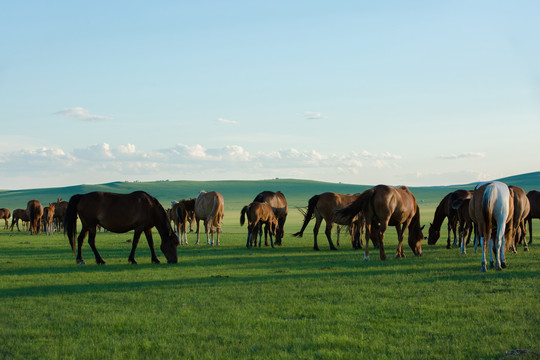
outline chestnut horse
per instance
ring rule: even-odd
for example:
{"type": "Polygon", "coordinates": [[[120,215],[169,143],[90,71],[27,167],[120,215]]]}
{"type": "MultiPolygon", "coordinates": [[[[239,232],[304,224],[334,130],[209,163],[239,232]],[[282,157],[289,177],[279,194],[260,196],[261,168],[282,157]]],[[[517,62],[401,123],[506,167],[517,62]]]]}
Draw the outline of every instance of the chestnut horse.
{"type": "Polygon", "coordinates": [[[200,229],[199,224],[200,220],[203,220],[207,239],[207,245],[213,246],[214,242],[214,231],[217,235],[216,245],[219,245],[219,235],[221,231],[221,227],[224,211],[224,201],[222,195],[215,191],[207,192],[201,191],[195,201],[195,215],[197,227],[196,228],[197,239],[195,245],[199,245],[199,233],[200,229]],[[209,232],[211,235],[211,243],[209,237],[209,232]]]}
{"type": "Polygon", "coordinates": [[[422,256],[421,242],[424,238],[422,231],[423,227],[420,227],[420,214],[418,205],[414,196],[407,187],[403,186],[399,187],[392,187],[384,185],[378,185],[365,191],[350,205],[340,210],[336,211],[335,217],[336,221],[343,222],[351,221],[360,211],[364,215],[366,223],[366,246],[364,260],[369,262],[369,243],[367,239],[371,239],[371,233],[372,227],[379,225],[377,231],[377,239],[379,244],[380,256],[381,260],[385,260],[386,256],[384,248],[384,235],[388,226],[395,226],[397,232],[399,244],[396,253],[396,257],[401,258],[405,257],[402,245],[405,231],[409,230],[408,243],[416,256],[422,256]]]}
{"type": "MultiPolygon", "coordinates": [[[[242,210],[241,210],[240,225],[243,226],[245,222],[245,218],[247,215],[248,223],[248,235],[246,245],[249,249],[251,247],[254,238],[256,247],[257,234],[262,234],[262,225],[266,225],[267,231],[270,231],[270,242],[273,249],[274,245],[271,235],[275,235],[279,226],[279,220],[275,215],[272,206],[265,202],[252,202],[251,204],[244,206],[242,210]]],[[[261,248],[262,236],[259,236],[259,246],[261,248]]]]}
{"type": "MultiPolygon", "coordinates": [[[[278,220],[278,228],[276,232],[276,236],[275,245],[282,245],[282,239],[284,235],[284,226],[288,213],[288,205],[284,194],[279,191],[275,192],[269,191],[263,191],[256,196],[253,202],[263,202],[267,203],[272,207],[274,214],[278,220]]],[[[265,245],[268,246],[268,244],[265,231],[265,245]]]]}
{"type": "Polygon", "coordinates": [[[172,205],[171,212],[172,219],[174,223],[177,230],[177,234],[180,239],[180,245],[188,245],[187,234],[187,224],[193,222],[194,218],[195,200],[194,198],[190,199],[184,199],[177,202],[172,205]]]}
{"type": "Polygon", "coordinates": [[[49,205],[43,208],[43,219],[44,225],[46,232],[47,235],[52,235],[54,226],[53,221],[55,209],[55,204],[53,203],[49,203],[49,205]]]}
{"type": "Polygon", "coordinates": [[[524,190],[520,187],[509,185],[509,189],[512,194],[514,201],[514,210],[512,224],[512,228],[513,232],[507,241],[507,249],[510,249],[513,253],[517,252],[517,247],[519,243],[524,242],[524,251],[528,251],[528,245],[526,239],[526,219],[530,212],[530,203],[524,190]]]}
{"type": "Polygon", "coordinates": [[[85,237],[89,234],[88,242],[95,256],[96,262],[101,265],[105,263],[95,246],[95,238],[98,225],[112,232],[124,233],[134,229],[134,234],[132,242],[132,249],[128,259],[131,264],[137,264],[134,256],[141,235],[144,231],[151,253],[151,263],[160,263],[155,253],[151,229],[155,226],[161,237],[161,244],[160,248],[169,263],[177,263],[177,247],[179,243],[178,239],[171,227],[170,223],[165,211],[157,199],[143,191],[137,191],[129,194],[121,194],[105,192],[93,192],[85,194],[79,194],[72,196],[68,204],[64,221],[64,231],[68,236],[73,251],[75,254],[75,244],[77,215],[81,218],[82,228],[77,239],[77,252],[76,263],[85,264],[82,255],[82,247],[85,237]]]}
{"type": "Polygon", "coordinates": [[[447,217],[448,221],[447,225],[448,227],[447,249],[449,249],[457,244],[458,240],[456,234],[458,219],[456,211],[452,207],[452,203],[458,199],[463,198],[471,198],[471,193],[466,190],[457,190],[446,195],[440,202],[435,211],[434,218],[428,230],[428,245],[434,245],[440,237],[440,230],[443,222],[447,217]],[[454,239],[452,246],[451,244],[451,233],[453,233],[454,239]]]}
{"type": "Polygon", "coordinates": [[[530,211],[528,216],[525,220],[528,222],[529,232],[529,240],[528,244],[531,244],[533,240],[532,223],[532,218],[540,219],[540,191],[532,190],[527,193],[527,197],[529,201],[530,205],[530,211]]]}
{"type": "Polygon", "coordinates": [[[505,258],[505,237],[511,236],[512,232],[512,223],[514,211],[514,202],[512,194],[507,185],[501,182],[496,181],[488,183],[481,184],[475,189],[469,204],[469,213],[476,225],[479,236],[482,249],[482,253],[481,272],[487,272],[486,261],[486,251],[489,251],[490,257],[490,267],[493,267],[493,251],[495,254],[496,270],[500,270],[506,267],[505,258]],[[492,228],[496,224],[496,237],[492,240],[492,228]]]}
{"type": "MultiPolygon", "coordinates": [[[[462,198],[458,198],[452,202],[452,207],[456,210],[458,219],[459,226],[458,230],[459,242],[460,250],[462,254],[466,254],[466,245],[469,243],[473,228],[473,222],[471,216],[470,218],[469,209],[470,197],[465,198],[461,197],[462,198]]],[[[473,192],[471,190],[471,198],[473,192]]],[[[475,254],[476,252],[476,245],[475,247],[475,254]]],[[[477,238],[475,234],[475,239],[477,238]]]]}
{"type": "Polygon", "coordinates": [[[12,232],[15,225],[16,225],[19,232],[20,232],[18,222],[20,219],[23,224],[23,231],[24,229],[25,225],[28,230],[29,226],[28,225],[30,220],[27,214],[25,209],[14,209],[12,219],[12,223],[10,229],[12,232]]]}
{"type": "Polygon", "coordinates": [[[30,234],[39,234],[41,229],[41,219],[43,215],[43,207],[41,203],[37,200],[30,200],[27,204],[26,212],[28,216],[30,223],[30,234]]]}
{"type": "Polygon", "coordinates": [[[0,219],[4,219],[5,220],[5,224],[4,229],[8,229],[9,225],[8,223],[8,219],[9,219],[11,215],[10,211],[6,208],[0,208],[0,219]]]}

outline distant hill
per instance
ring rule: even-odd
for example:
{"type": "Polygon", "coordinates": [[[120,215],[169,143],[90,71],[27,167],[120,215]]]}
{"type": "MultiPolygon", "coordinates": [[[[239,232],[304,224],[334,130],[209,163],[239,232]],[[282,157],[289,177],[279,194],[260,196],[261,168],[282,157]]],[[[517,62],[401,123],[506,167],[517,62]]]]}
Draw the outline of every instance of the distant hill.
{"type": "MultiPolygon", "coordinates": [[[[242,205],[249,203],[260,192],[266,190],[283,192],[287,198],[290,206],[306,206],[309,198],[316,194],[329,191],[341,193],[359,193],[372,186],[289,179],[273,179],[271,180],[247,181],[179,181],[138,182],[118,182],[96,185],[80,185],[67,187],[35,189],[0,191],[0,206],[12,210],[16,208],[25,208],[28,201],[34,199],[39,199],[45,205],[60,198],[67,200],[74,194],[102,191],[128,193],[138,190],[143,190],[154,196],[167,208],[171,201],[185,198],[196,197],[200,190],[210,191],[214,190],[219,192],[224,196],[226,208],[235,209],[242,205]]],[[[410,187],[419,202],[424,200],[429,203],[438,202],[444,195],[459,188],[472,189],[477,183],[448,186],[418,187],[410,187]]],[[[497,180],[521,187],[526,191],[533,189],[540,189],[540,172],[535,172],[505,178],[497,180]]]]}

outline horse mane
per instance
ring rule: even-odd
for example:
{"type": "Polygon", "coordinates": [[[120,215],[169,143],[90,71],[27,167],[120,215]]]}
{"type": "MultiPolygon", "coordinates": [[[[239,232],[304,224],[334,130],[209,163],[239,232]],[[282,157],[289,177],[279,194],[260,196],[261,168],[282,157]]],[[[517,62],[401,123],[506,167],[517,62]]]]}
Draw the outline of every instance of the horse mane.
{"type": "Polygon", "coordinates": [[[365,212],[367,206],[369,205],[375,191],[375,188],[371,188],[366,190],[358,196],[358,198],[348,206],[342,209],[338,210],[335,214],[337,217],[341,217],[345,219],[347,223],[351,222],[354,217],[360,212],[365,212]]]}
{"type": "MultiPolygon", "coordinates": [[[[305,212],[303,225],[300,231],[292,235],[295,237],[302,237],[305,229],[312,218],[313,218],[314,214],[314,210],[320,197],[320,195],[316,195],[311,198],[308,202],[307,212],[305,212]]],[[[302,213],[304,213],[303,210],[298,210],[302,213]]]]}

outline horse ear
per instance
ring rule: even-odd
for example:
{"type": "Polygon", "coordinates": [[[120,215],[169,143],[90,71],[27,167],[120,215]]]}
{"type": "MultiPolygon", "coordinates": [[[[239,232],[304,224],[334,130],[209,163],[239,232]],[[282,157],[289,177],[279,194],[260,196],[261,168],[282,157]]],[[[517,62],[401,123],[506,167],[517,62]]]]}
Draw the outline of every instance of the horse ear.
{"type": "Polygon", "coordinates": [[[425,227],[425,225],[424,225],[420,228],[421,232],[425,227]]]}

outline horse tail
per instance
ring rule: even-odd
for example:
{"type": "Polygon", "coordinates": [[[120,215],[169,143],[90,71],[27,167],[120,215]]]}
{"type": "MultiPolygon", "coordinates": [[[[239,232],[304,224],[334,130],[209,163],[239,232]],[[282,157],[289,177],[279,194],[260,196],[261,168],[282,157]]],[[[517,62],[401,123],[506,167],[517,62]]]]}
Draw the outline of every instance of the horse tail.
{"type": "Polygon", "coordinates": [[[486,223],[486,229],[492,229],[492,217],[497,194],[496,195],[495,187],[492,183],[487,185],[484,191],[482,202],[482,212],[484,219],[486,223]]]}
{"type": "Polygon", "coordinates": [[[76,227],[77,219],[77,207],[79,202],[83,195],[78,194],[71,197],[66,210],[64,220],[64,234],[67,234],[73,252],[75,253],[75,239],[77,231],[76,227]]]}
{"type": "Polygon", "coordinates": [[[367,190],[360,194],[358,198],[348,206],[336,211],[334,215],[334,219],[340,219],[339,222],[342,223],[350,223],[353,219],[359,212],[363,211],[367,204],[371,204],[374,192],[376,191],[372,188],[367,190]]]}
{"type": "Polygon", "coordinates": [[[246,214],[249,208],[249,205],[247,205],[243,207],[241,211],[240,221],[240,225],[243,226],[245,222],[245,220],[246,214]]]}
{"type": "Polygon", "coordinates": [[[314,213],[314,210],[319,200],[320,196],[321,195],[314,195],[308,202],[308,208],[306,214],[305,212],[304,221],[301,230],[293,235],[295,237],[302,237],[305,229],[312,218],[314,213]]]}

